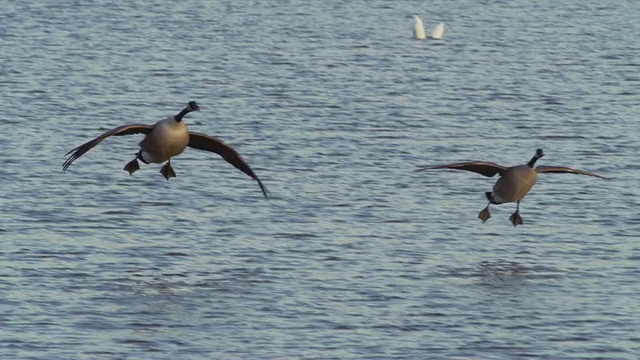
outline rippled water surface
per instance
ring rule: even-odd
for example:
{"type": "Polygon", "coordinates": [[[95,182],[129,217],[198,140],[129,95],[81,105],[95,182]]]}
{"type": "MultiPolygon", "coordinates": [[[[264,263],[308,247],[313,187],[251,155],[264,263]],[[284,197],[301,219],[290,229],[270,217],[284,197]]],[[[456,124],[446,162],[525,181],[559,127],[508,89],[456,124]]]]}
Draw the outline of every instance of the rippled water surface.
{"type": "Polygon", "coordinates": [[[319,359],[546,359],[637,358],[640,348],[640,200],[639,195],[640,105],[639,8],[637,1],[323,1],[16,1],[0,0],[0,72],[2,169],[0,173],[0,359],[71,359],[75,358],[228,359],[314,358],[319,359]],[[76,161],[65,174],[61,170],[65,152],[115,126],[136,122],[149,124],[178,112],[189,100],[197,100],[202,110],[185,118],[191,130],[219,136],[242,154],[271,192],[265,200],[256,183],[215,155],[190,149],[172,161],[177,177],[166,182],[159,173],[160,165],[145,165],[131,177],[121,169],[133,156],[139,136],[109,139],[76,161]],[[611,180],[566,174],[544,174],[520,206],[524,224],[515,228],[507,221],[516,205],[492,206],[492,218],[484,225],[476,218],[494,181],[473,173],[445,171],[415,172],[416,166],[479,159],[510,165],[526,162],[539,147],[546,152],[539,164],[571,166],[601,174],[611,180]],[[445,40],[416,41],[411,36],[414,12],[421,16],[427,28],[446,22],[445,40]]]}

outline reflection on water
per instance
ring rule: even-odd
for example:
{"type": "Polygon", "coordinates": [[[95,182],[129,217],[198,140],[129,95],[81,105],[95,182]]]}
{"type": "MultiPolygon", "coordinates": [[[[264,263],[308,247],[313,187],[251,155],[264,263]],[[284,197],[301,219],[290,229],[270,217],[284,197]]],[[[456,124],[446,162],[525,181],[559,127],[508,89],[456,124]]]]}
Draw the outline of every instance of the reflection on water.
{"type": "Polygon", "coordinates": [[[500,260],[494,261],[483,261],[479,264],[481,272],[486,275],[490,275],[498,277],[505,275],[525,275],[529,274],[529,268],[522,264],[514,261],[500,260]]]}

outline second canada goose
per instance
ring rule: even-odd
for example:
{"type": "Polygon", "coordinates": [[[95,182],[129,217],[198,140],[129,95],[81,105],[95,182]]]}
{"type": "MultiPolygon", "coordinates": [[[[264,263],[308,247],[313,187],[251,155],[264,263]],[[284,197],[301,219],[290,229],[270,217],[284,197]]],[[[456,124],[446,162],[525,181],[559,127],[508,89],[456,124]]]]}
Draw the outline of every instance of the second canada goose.
{"type": "Polygon", "coordinates": [[[190,101],[187,106],[176,115],[159,121],[153,125],[134,124],[123,125],[110,130],[95,138],[69,151],[65,156],[69,156],[63,164],[63,171],[66,171],[73,162],[88,151],[109,137],[136,134],[145,134],[145,138],[139,143],[140,149],[133,160],[123,168],[132,175],[139,167],[138,159],[146,164],[167,162],[160,171],[167,180],[176,175],[170,164],[171,158],[180,154],[188,147],[213,152],[219,155],[229,163],[257,181],[265,197],[267,197],[267,191],[261,181],[235,150],[217,138],[200,133],[189,131],[183,121],[183,117],[189,113],[200,109],[196,101],[190,101]]]}
{"type": "Polygon", "coordinates": [[[509,217],[514,227],[523,223],[519,211],[519,204],[536,182],[538,173],[572,173],[592,176],[604,179],[604,177],[585,171],[559,166],[539,166],[534,168],[535,162],[545,155],[541,149],[537,149],[535,154],[527,164],[508,167],[489,162],[478,161],[455,163],[450,164],[422,167],[415,171],[420,171],[434,169],[449,169],[471,171],[489,177],[499,174],[501,176],[495,184],[492,192],[485,193],[489,203],[477,216],[484,222],[490,218],[489,207],[490,204],[499,204],[513,202],[517,202],[517,210],[509,217]]]}

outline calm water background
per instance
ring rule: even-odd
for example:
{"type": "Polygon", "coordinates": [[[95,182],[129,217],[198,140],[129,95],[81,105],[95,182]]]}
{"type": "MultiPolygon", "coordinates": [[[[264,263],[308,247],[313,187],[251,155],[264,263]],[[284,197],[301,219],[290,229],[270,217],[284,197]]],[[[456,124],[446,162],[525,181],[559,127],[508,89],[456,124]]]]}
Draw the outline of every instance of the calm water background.
{"type": "Polygon", "coordinates": [[[640,5],[636,0],[620,1],[292,1],[0,1],[0,146],[2,150],[0,242],[0,358],[67,359],[77,358],[268,359],[274,358],[361,359],[514,359],[637,358],[640,351],[640,200],[639,195],[640,109],[640,5]],[[152,123],[178,112],[190,99],[200,102],[202,111],[186,117],[191,130],[217,135],[238,149],[262,179],[273,197],[264,200],[256,183],[214,155],[189,149],[172,163],[179,177],[165,182],[157,165],[146,165],[131,177],[121,169],[134,155],[139,137],[109,139],[61,172],[64,153],[106,130],[130,122],[152,123]],[[463,172],[413,172],[418,165],[481,159],[509,165],[526,162],[539,146],[547,153],[540,164],[574,166],[613,178],[609,181],[574,175],[543,174],[520,208],[525,224],[514,229],[507,220],[515,205],[493,207],[493,217],[483,225],[476,217],[494,180],[463,172]],[[447,25],[444,41],[417,41],[411,38],[412,13],[420,14],[428,29],[443,20],[447,25]]]}

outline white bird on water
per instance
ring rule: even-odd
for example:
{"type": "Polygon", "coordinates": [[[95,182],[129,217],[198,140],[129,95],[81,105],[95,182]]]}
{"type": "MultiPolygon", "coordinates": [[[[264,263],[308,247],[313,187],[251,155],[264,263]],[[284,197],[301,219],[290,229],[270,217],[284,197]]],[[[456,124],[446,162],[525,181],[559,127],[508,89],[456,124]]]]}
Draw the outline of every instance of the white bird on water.
{"type": "Polygon", "coordinates": [[[424,40],[426,37],[423,23],[421,19],[420,19],[418,15],[414,15],[415,22],[414,29],[414,37],[419,40],[424,40]]]}
{"type": "MultiPolygon", "coordinates": [[[[415,20],[414,28],[413,33],[415,38],[419,40],[423,40],[426,38],[426,34],[424,28],[423,22],[418,15],[413,15],[415,20]]],[[[442,39],[444,34],[445,24],[441,22],[432,30],[430,37],[434,39],[442,39]]]]}
{"type": "Polygon", "coordinates": [[[442,22],[440,22],[434,29],[432,32],[431,37],[431,38],[436,39],[442,39],[444,32],[445,28],[445,24],[442,22]]]}

